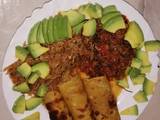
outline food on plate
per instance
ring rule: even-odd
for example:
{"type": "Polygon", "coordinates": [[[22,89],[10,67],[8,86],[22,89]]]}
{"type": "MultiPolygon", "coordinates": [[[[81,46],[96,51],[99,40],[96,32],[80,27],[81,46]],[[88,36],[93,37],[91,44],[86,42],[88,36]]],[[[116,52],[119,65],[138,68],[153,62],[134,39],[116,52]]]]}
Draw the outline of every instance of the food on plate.
{"type": "Polygon", "coordinates": [[[85,89],[88,95],[89,101],[93,110],[93,114],[96,120],[103,120],[101,119],[108,120],[120,120],[118,109],[116,103],[116,99],[114,97],[110,87],[109,83],[106,78],[107,77],[101,76],[103,77],[98,77],[89,79],[85,79],[83,80],[85,89]]]}
{"type": "MultiPolygon", "coordinates": [[[[149,56],[148,51],[155,51],[160,49],[160,45],[158,40],[154,41],[148,41],[144,42],[144,37],[142,29],[136,21],[131,21],[117,9],[115,5],[110,5],[103,8],[100,4],[96,3],[95,4],[87,3],[89,4],[82,5],[78,8],[65,11],[61,11],[54,16],[51,16],[35,23],[28,34],[28,43],[23,46],[16,46],[16,55],[17,61],[5,68],[6,73],[9,75],[14,85],[13,90],[22,94],[15,102],[12,109],[14,113],[24,113],[24,111],[30,111],[36,108],[42,103],[47,108],[51,120],[120,120],[120,117],[117,106],[117,99],[123,88],[129,92],[130,86],[128,79],[129,77],[134,85],[142,85],[143,89],[142,91],[138,91],[133,97],[137,103],[147,102],[147,97],[153,93],[155,83],[147,78],[146,74],[151,72],[152,65],[149,56]],[[30,97],[28,100],[25,97],[27,93],[30,97]]],[[[138,108],[136,104],[122,111],[120,115],[138,115],[138,108]]],[[[41,115],[37,112],[23,119],[28,120],[32,119],[39,120],[41,115]]]]}
{"type": "Polygon", "coordinates": [[[64,101],[62,97],[62,96],[58,90],[53,90],[49,92],[45,95],[44,99],[44,103],[49,112],[50,119],[53,120],[59,120],[63,119],[68,120],[72,120],[72,118],[67,107],[67,106],[64,101]]]}
{"type": "Polygon", "coordinates": [[[38,112],[36,112],[28,116],[21,120],[40,120],[40,113],[38,112]]]}
{"type": "Polygon", "coordinates": [[[133,116],[138,115],[138,109],[137,105],[132,105],[134,106],[131,106],[127,108],[120,112],[121,115],[129,115],[133,116]]]}
{"type": "Polygon", "coordinates": [[[71,79],[67,81],[65,81],[59,85],[59,88],[60,92],[62,95],[68,107],[69,111],[70,111],[73,118],[73,119],[78,120],[82,120],[80,119],[87,120],[92,120],[91,111],[91,110],[87,97],[87,95],[83,87],[83,84],[79,77],[80,76],[75,76],[72,78],[71,76],[71,79]]]}

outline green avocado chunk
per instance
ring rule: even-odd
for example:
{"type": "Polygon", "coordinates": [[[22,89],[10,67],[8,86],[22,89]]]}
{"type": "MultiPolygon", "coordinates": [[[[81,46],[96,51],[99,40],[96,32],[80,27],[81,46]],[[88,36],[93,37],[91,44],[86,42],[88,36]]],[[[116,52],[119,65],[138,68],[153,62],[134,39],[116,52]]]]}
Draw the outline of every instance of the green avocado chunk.
{"type": "Polygon", "coordinates": [[[42,22],[42,27],[43,37],[45,41],[45,43],[49,44],[47,43],[49,43],[48,34],[47,35],[48,29],[48,20],[46,19],[45,18],[42,22]]]}
{"type": "Polygon", "coordinates": [[[39,22],[35,24],[31,29],[29,33],[28,40],[29,45],[30,44],[33,43],[37,43],[37,36],[38,30],[40,23],[41,22],[39,22]]]}
{"type": "Polygon", "coordinates": [[[33,84],[38,80],[39,76],[40,75],[36,72],[33,72],[30,76],[28,80],[29,85],[30,84],[33,84]]]}
{"type": "Polygon", "coordinates": [[[53,43],[55,38],[54,39],[53,26],[53,17],[50,17],[48,21],[48,33],[47,31],[48,35],[48,39],[49,43],[53,43]]]}
{"type": "Polygon", "coordinates": [[[30,91],[30,89],[27,83],[28,82],[24,82],[22,83],[21,83],[13,87],[13,90],[16,91],[23,93],[26,93],[30,91]]]}
{"type": "Polygon", "coordinates": [[[33,97],[27,100],[26,101],[26,109],[28,110],[32,110],[39,106],[42,102],[42,98],[37,97],[33,97]]]}
{"type": "Polygon", "coordinates": [[[129,88],[129,85],[127,80],[125,79],[121,79],[123,80],[119,80],[117,81],[119,86],[123,87],[124,88],[129,88]]]}
{"type": "Polygon", "coordinates": [[[47,94],[48,88],[46,84],[42,84],[38,89],[37,94],[36,95],[40,97],[41,97],[45,96],[46,92],[47,94]]]}
{"type": "Polygon", "coordinates": [[[88,4],[80,6],[78,10],[80,13],[84,15],[86,19],[99,18],[103,17],[102,16],[102,8],[100,7],[101,6],[96,4],[94,5],[90,3],[88,3],[88,4]]]}
{"type": "Polygon", "coordinates": [[[139,74],[139,75],[133,78],[131,78],[133,84],[136,85],[142,85],[144,82],[145,78],[145,74],[139,74]]]}
{"type": "Polygon", "coordinates": [[[104,29],[109,32],[114,33],[117,31],[117,30],[126,28],[126,27],[123,17],[120,15],[118,15],[108,20],[108,22],[106,21],[103,26],[104,29]]]}
{"type": "Polygon", "coordinates": [[[55,39],[55,42],[61,41],[67,38],[71,38],[72,36],[72,32],[71,25],[70,24],[67,16],[57,15],[56,17],[55,15],[53,26],[54,35],[55,39]]]}
{"type": "Polygon", "coordinates": [[[146,52],[147,51],[156,51],[160,50],[160,40],[157,40],[153,41],[146,41],[144,44],[146,52]]]}
{"type": "Polygon", "coordinates": [[[133,58],[131,65],[131,67],[134,67],[139,69],[141,67],[142,63],[142,61],[141,60],[137,58],[133,58]]]}
{"type": "Polygon", "coordinates": [[[103,25],[106,21],[107,22],[112,18],[118,15],[120,15],[122,14],[118,11],[112,11],[114,12],[110,12],[105,15],[101,18],[101,22],[103,25]]]}
{"type": "Polygon", "coordinates": [[[29,53],[29,51],[25,48],[20,46],[16,46],[16,58],[17,58],[23,62],[23,60],[24,62],[27,57],[29,53]]]}
{"type": "Polygon", "coordinates": [[[15,113],[24,113],[25,109],[25,96],[24,95],[20,95],[22,96],[18,97],[14,103],[13,108],[12,106],[12,111],[15,113]]]}
{"type": "Polygon", "coordinates": [[[146,78],[143,84],[143,89],[144,93],[148,96],[148,95],[152,95],[154,91],[155,87],[155,83],[152,81],[146,78]]]}
{"type": "Polygon", "coordinates": [[[150,65],[149,57],[147,52],[146,51],[138,50],[136,52],[136,57],[142,61],[142,66],[145,66],[150,65]]]}
{"type": "Polygon", "coordinates": [[[85,20],[85,16],[78,12],[79,11],[73,10],[70,10],[66,11],[60,13],[64,16],[67,16],[70,24],[72,26],[74,26],[80,23],[85,20]]]}
{"type": "Polygon", "coordinates": [[[140,91],[137,92],[133,97],[135,100],[136,101],[139,103],[147,102],[148,100],[148,99],[144,92],[140,90],[140,91]]]}
{"type": "Polygon", "coordinates": [[[43,23],[41,21],[38,29],[37,38],[38,43],[45,44],[45,40],[43,36],[43,23]]]}
{"type": "Polygon", "coordinates": [[[17,67],[18,74],[19,72],[23,77],[28,78],[31,73],[31,68],[29,64],[25,62],[26,63],[24,63],[17,67]]]}
{"type": "Polygon", "coordinates": [[[132,105],[134,106],[131,106],[127,108],[120,112],[120,115],[131,115],[135,116],[138,115],[138,109],[137,105],[132,105]]]}
{"type": "Polygon", "coordinates": [[[33,113],[30,115],[22,119],[23,120],[40,120],[40,113],[38,112],[34,112],[36,113],[33,113]]]}
{"type": "Polygon", "coordinates": [[[43,47],[38,43],[32,43],[34,44],[29,44],[28,49],[33,57],[36,58],[47,52],[49,49],[50,48],[43,47]]]}
{"type": "Polygon", "coordinates": [[[131,68],[128,72],[128,73],[132,79],[133,78],[134,78],[138,76],[141,72],[139,69],[135,68],[131,68]]]}
{"type": "Polygon", "coordinates": [[[96,32],[96,22],[93,18],[92,20],[90,20],[85,23],[84,22],[83,28],[83,32],[81,33],[85,36],[93,36],[96,32]]]}
{"type": "Polygon", "coordinates": [[[133,21],[129,23],[129,27],[125,35],[125,38],[124,39],[126,40],[131,44],[132,48],[136,48],[140,47],[144,40],[144,37],[143,32],[138,24],[134,21],[133,21]]]}
{"type": "Polygon", "coordinates": [[[117,9],[115,5],[108,5],[110,6],[106,6],[103,10],[103,15],[106,15],[107,13],[117,11],[117,9]]]}
{"type": "Polygon", "coordinates": [[[141,73],[150,73],[152,68],[152,67],[151,63],[150,65],[143,66],[142,65],[140,69],[141,73]]]}
{"type": "Polygon", "coordinates": [[[42,62],[38,63],[32,66],[32,72],[38,72],[41,78],[43,78],[43,79],[47,77],[49,73],[50,69],[49,70],[49,66],[47,62],[42,62]]]}
{"type": "Polygon", "coordinates": [[[83,26],[85,22],[83,22],[79,24],[75,26],[74,26],[72,30],[73,30],[73,34],[76,35],[81,34],[83,26]]]}

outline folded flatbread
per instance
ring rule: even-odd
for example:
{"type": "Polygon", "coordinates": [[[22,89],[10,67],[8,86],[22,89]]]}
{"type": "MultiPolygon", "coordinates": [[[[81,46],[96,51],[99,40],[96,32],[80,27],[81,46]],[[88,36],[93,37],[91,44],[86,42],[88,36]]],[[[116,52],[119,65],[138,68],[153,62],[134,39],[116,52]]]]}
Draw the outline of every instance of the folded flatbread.
{"type": "Polygon", "coordinates": [[[74,120],[92,120],[91,114],[91,110],[87,99],[87,95],[85,91],[84,90],[82,82],[79,77],[75,77],[71,79],[62,83],[59,85],[59,89],[67,105],[72,116],[74,120]]]}
{"type": "Polygon", "coordinates": [[[97,78],[85,79],[83,81],[87,94],[88,94],[89,101],[90,101],[93,112],[93,114],[96,120],[120,120],[120,116],[117,107],[116,102],[111,90],[108,80],[107,81],[106,77],[95,77],[97,78]]]}
{"type": "Polygon", "coordinates": [[[59,91],[55,90],[53,91],[48,92],[45,96],[44,101],[44,102],[49,112],[50,118],[52,120],[72,120],[72,118],[69,113],[68,109],[59,91]]]}

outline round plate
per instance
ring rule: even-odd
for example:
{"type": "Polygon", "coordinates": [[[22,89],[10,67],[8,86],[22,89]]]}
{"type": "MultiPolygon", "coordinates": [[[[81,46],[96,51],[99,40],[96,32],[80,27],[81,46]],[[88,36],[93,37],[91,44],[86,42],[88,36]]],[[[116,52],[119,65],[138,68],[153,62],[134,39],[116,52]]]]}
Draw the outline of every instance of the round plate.
{"type": "MultiPolygon", "coordinates": [[[[96,2],[104,6],[113,4],[117,6],[118,10],[123,14],[127,16],[130,21],[134,20],[139,24],[143,31],[144,32],[145,40],[153,40],[154,38],[153,34],[149,26],[145,20],[136,9],[135,9],[127,3],[121,0],[93,0],[89,1],[85,0],[54,0],[47,3],[41,8],[35,9],[32,14],[31,17],[27,18],[24,22],[18,29],[13,37],[11,42],[8,48],[4,59],[3,68],[4,68],[9,65],[15,61],[16,61],[15,56],[15,46],[20,45],[22,45],[27,38],[30,29],[37,21],[41,20],[46,17],[53,15],[60,11],[67,10],[73,8],[77,8],[79,5],[88,3],[89,2],[95,3],[96,2]]],[[[12,115],[13,115],[14,119],[19,120],[35,111],[40,111],[41,113],[41,120],[49,120],[49,116],[47,111],[44,106],[40,106],[32,111],[28,111],[23,114],[16,114],[12,112],[12,106],[15,100],[20,94],[12,90],[13,85],[9,77],[9,76],[4,73],[3,74],[3,91],[7,104],[8,108],[12,115]]],[[[123,90],[121,94],[118,98],[118,105],[119,111],[120,111],[128,107],[136,104],[138,105],[139,115],[137,116],[121,116],[121,120],[135,120],[143,111],[146,106],[147,106],[148,102],[141,104],[137,104],[134,100],[132,96],[139,90],[143,88],[142,87],[141,85],[136,86],[132,85],[131,81],[129,79],[129,83],[130,87],[129,90],[133,91],[132,93],[128,92],[127,92],[123,90]]],[[[151,62],[152,62],[152,70],[150,74],[147,74],[147,77],[151,80],[155,82],[157,81],[158,73],[158,67],[157,69],[158,60],[157,53],[149,53],[149,57],[151,62]]],[[[150,95],[149,99],[149,101],[151,97],[150,95]]]]}

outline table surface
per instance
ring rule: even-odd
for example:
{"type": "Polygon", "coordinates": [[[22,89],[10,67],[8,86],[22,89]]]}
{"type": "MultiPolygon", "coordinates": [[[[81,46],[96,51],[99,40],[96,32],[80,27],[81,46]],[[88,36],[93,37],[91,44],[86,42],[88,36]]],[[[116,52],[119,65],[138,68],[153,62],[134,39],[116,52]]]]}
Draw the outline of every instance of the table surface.
{"type": "MultiPolygon", "coordinates": [[[[0,119],[5,120],[13,120],[13,119],[6,106],[6,105],[2,91],[2,82],[1,77],[2,73],[2,69],[3,58],[7,47],[12,37],[16,30],[26,17],[30,16],[33,10],[38,7],[42,6],[45,2],[50,1],[48,0],[0,0],[0,49],[0,98],[0,119]]],[[[156,38],[156,39],[160,39],[160,30],[158,30],[160,27],[160,23],[159,25],[160,19],[160,11],[159,13],[160,0],[125,0],[133,6],[143,15],[150,25],[156,38]]],[[[138,119],[139,120],[151,120],[151,119],[155,120],[159,120],[160,110],[160,92],[159,94],[160,88],[160,82],[158,82],[156,86],[156,89],[154,95],[149,103],[149,104],[143,113],[138,119]]]]}

